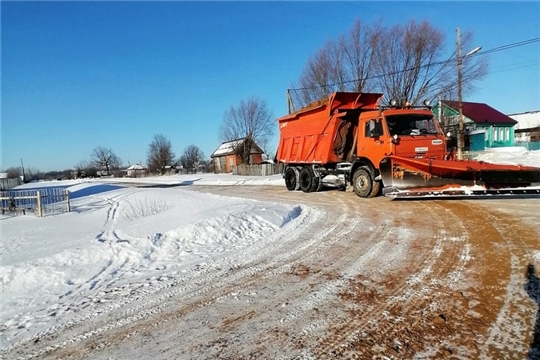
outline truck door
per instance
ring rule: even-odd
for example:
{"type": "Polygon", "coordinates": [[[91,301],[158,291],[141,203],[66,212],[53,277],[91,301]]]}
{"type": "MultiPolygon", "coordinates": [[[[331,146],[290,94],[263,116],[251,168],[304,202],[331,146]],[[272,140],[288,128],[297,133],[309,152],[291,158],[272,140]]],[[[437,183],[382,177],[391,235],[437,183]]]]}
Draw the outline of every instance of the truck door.
{"type": "Polygon", "coordinates": [[[377,169],[381,159],[385,157],[385,153],[389,153],[388,148],[389,141],[387,136],[385,136],[381,119],[372,118],[361,121],[358,131],[357,157],[364,157],[370,160],[377,169]]]}

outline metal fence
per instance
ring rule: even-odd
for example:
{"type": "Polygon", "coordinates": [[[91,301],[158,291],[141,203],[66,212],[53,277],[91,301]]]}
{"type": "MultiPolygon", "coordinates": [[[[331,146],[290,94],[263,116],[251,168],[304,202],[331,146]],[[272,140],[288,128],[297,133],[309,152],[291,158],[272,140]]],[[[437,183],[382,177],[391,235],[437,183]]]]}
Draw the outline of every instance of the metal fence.
{"type": "Polygon", "coordinates": [[[514,146],[519,146],[527,148],[527,150],[540,150],[540,142],[517,142],[517,140],[514,144],[514,146]]]}
{"type": "Polygon", "coordinates": [[[280,174],[283,164],[261,164],[257,165],[240,165],[232,167],[232,171],[234,175],[255,176],[267,176],[276,174],[280,174]]]}
{"type": "Polygon", "coordinates": [[[71,211],[69,195],[69,191],[64,188],[45,188],[38,190],[12,190],[0,192],[0,200],[2,215],[19,215],[34,214],[39,217],[71,211]]]}

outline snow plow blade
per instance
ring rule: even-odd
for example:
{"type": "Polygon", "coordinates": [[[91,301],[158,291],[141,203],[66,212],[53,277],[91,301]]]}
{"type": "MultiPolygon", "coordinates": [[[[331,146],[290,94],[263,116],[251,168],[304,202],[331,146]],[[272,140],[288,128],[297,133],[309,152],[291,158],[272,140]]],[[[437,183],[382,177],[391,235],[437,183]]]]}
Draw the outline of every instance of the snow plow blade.
{"type": "Polygon", "coordinates": [[[465,160],[420,159],[391,156],[382,160],[380,164],[380,172],[384,187],[383,195],[396,198],[415,199],[440,197],[444,198],[499,197],[535,197],[540,194],[540,168],[526,166],[493,164],[477,161],[465,160]]]}

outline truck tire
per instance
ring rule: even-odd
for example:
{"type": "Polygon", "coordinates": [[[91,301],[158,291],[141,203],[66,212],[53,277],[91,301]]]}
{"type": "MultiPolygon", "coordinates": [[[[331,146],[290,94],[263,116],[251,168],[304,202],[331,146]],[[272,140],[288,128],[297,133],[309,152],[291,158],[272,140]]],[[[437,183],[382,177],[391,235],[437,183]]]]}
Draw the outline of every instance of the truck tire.
{"type": "Polygon", "coordinates": [[[367,198],[376,196],[378,192],[380,187],[380,183],[373,181],[371,176],[369,170],[363,168],[359,168],[354,172],[352,184],[354,191],[359,197],[367,198]]]}
{"type": "Polygon", "coordinates": [[[299,190],[300,186],[299,181],[299,172],[297,168],[292,167],[288,167],[285,172],[284,177],[286,186],[289,191],[294,191],[299,190]]]}
{"type": "Polygon", "coordinates": [[[311,167],[307,166],[304,166],[300,171],[299,177],[299,181],[300,189],[304,192],[312,192],[316,190],[319,182],[318,183],[318,178],[315,177],[311,167]]]}
{"type": "Polygon", "coordinates": [[[370,198],[378,196],[381,194],[381,182],[379,181],[372,181],[372,190],[369,196],[370,198]]]}

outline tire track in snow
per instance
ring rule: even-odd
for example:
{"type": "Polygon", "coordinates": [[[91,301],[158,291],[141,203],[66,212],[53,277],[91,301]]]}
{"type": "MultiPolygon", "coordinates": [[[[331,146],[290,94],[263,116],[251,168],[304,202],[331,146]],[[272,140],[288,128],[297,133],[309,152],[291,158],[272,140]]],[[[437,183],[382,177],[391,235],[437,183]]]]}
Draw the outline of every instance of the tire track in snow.
{"type": "MultiPolygon", "coordinates": [[[[383,333],[386,340],[396,338],[398,334],[416,326],[422,319],[418,318],[413,322],[406,325],[400,321],[403,316],[421,311],[425,316],[430,313],[438,313],[442,311],[440,299],[437,295],[437,287],[446,286],[446,281],[456,273],[460,273],[469,259],[467,255],[469,250],[465,235],[466,231],[462,222],[450,212],[446,213],[444,207],[436,203],[429,206],[442,209],[435,213],[444,213],[451,217],[442,221],[440,216],[432,219],[436,224],[434,227],[436,238],[432,253],[424,261],[425,266],[416,274],[412,274],[405,283],[407,289],[403,294],[396,296],[395,292],[389,299],[383,311],[365,327],[362,331],[376,332],[379,324],[384,320],[394,322],[394,327],[383,333]],[[461,247],[461,242],[465,242],[465,246],[461,247]],[[401,314],[396,318],[395,313],[401,314]]],[[[348,346],[360,333],[350,336],[341,347],[348,346]]],[[[356,351],[355,354],[368,354],[356,351]]],[[[438,342],[439,347],[445,342],[438,342]]]]}
{"type": "MultiPolygon", "coordinates": [[[[194,285],[186,285],[181,289],[174,289],[160,296],[157,300],[142,304],[124,312],[119,316],[120,320],[116,324],[109,323],[104,327],[81,334],[75,338],[61,344],[54,344],[54,351],[70,344],[88,339],[104,332],[116,329],[144,319],[151,315],[155,316],[171,305],[164,302],[173,298],[176,303],[184,303],[195,297],[201,296],[212,290],[225,287],[226,290],[214,294],[201,305],[208,306],[219,299],[226,298],[240,289],[258,283],[261,279],[260,274],[265,272],[262,278],[274,277],[291,270],[291,262],[303,258],[308,254],[324,250],[330,246],[331,240],[320,241],[339,230],[340,235],[344,231],[351,231],[356,226],[353,221],[349,221],[349,210],[342,201],[338,200],[338,208],[344,210],[336,221],[323,232],[311,237],[295,249],[281,252],[275,248],[262,252],[258,249],[253,249],[255,254],[254,261],[261,258],[267,259],[272,257],[273,261],[264,263],[263,265],[247,266],[234,274],[229,274],[223,281],[215,281],[223,276],[223,272],[210,271],[196,281],[188,280],[194,285]],[[230,284],[251,277],[255,278],[239,284],[231,288],[226,288],[230,284]],[[201,283],[213,283],[209,287],[197,289],[201,283]],[[290,261],[289,263],[277,268],[277,263],[290,261]],[[276,256],[270,256],[270,252],[278,252],[276,256]],[[158,306],[150,309],[146,308],[156,305],[158,306]]],[[[289,243],[306,230],[302,227],[298,227],[286,234],[289,243]]],[[[245,254],[230,262],[238,263],[243,259],[250,258],[245,254]]],[[[30,358],[44,354],[53,349],[46,349],[35,354],[30,358]]],[[[87,317],[70,325],[70,328],[91,318],[87,317]]],[[[318,220],[317,216],[310,218],[310,225],[318,220]]],[[[174,282],[170,287],[176,287],[180,282],[174,282]]],[[[330,237],[339,241],[339,236],[332,236],[330,237]]],[[[121,303],[122,308],[127,303],[121,303]]],[[[61,329],[55,329],[56,333],[61,329]]],[[[48,337],[52,336],[49,332],[48,337]]]]}
{"type": "Polygon", "coordinates": [[[480,359],[491,359],[494,355],[503,353],[523,354],[524,358],[530,350],[530,343],[524,340],[528,338],[532,340],[531,331],[534,327],[534,319],[537,305],[531,307],[531,300],[524,289],[526,269],[534,251],[538,250],[537,238],[539,234],[534,235],[534,231],[528,228],[525,224],[515,223],[514,219],[509,220],[505,216],[495,213],[484,213],[482,209],[469,207],[479,215],[485,217],[487,223],[491,224],[504,240],[504,244],[509,252],[509,262],[510,272],[502,306],[497,314],[496,321],[490,326],[484,343],[480,350],[480,359]],[[516,321],[516,319],[532,319],[532,321],[516,321]]]}
{"type": "MultiPolygon", "coordinates": [[[[253,254],[244,253],[232,258],[221,260],[220,263],[246,264],[245,268],[240,269],[233,275],[228,274],[228,270],[216,270],[212,267],[205,271],[191,271],[185,276],[173,280],[160,289],[173,288],[155,298],[114,315],[117,320],[109,320],[105,326],[93,325],[94,329],[87,331],[82,331],[70,339],[50,345],[32,353],[22,359],[29,359],[39,357],[51,351],[60,349],[70,344],[85,340],[107,331],[128,325],[136,321],[142,320],[149,316],[155,316],[174,303],[184,302],[218,288],[264,271],[308,248],[317,242],[319,238],[315,237],[310,241],[295,249],[274,257],[273,261],[262,265],[254,262],[261,258],[268,258],[270,253],[275,252],[277,248],[268,246],[262,251],[255,246],[249,250],[253,254]],[[212,284],[206,287],[200,287],[201,284],[212,284]],[[227,275],[222,281],[216,281],[223,277],[227,275]],[[251,262],[256,265],[247,265],[251,262]],[[188,275],[201,275],[191,277],[188,275]]],[[[42,343],[46,340],[53,340],[58,333],[72,330],[78,326],[88,327],[87,323],[97,319],[95,312],[75,318],[68,323],[57,326],[38,334],[27,341],[23,341],[3,349],[0,353],[4,353],[34,342],[42,343]]],[[[296,227],[286,234],[289,239],[289,243],[305,231],[305,228],[316,221],[320,215],[319,211],[305,209],[307,222],[296,227]]],[[[149,294],[132,294],[129,298],[124,297],[120,303],[110,304],[100,310],[99,315],[104,315],[143,298],[149,294]]],[[[338,220],[328,231],[333,231],[346,220],[346,212],[338,220]]],[[[214,298],[224,297],[229,291],[217,294],[214,298]]],[[[272,236],[277,237],[284,235],[279,233],[272,236]]],[[[271,241],[265,245],[276,243],[271,241]]]]}
{"type": "MultiPolygon", "coordinates": [[[[424,301],[430,290],[425,284],[427,278],[437,278],[454,259],[455,247],[451,247],[445,251],[444,243],[447,226],[438,218],[434,218],[434,227],[436,231],[436,237],[431,251],[426,253],[417,261],[418,265],[409,271],[410,275],[391,290],[383,293],[382,298],[389,301],[381,301],[370,309],[362,312],[361,319],[351,317],[348,322],[339,325],[339,332],[319,342],[314,348],[314,352],[310,356],[321,358],[344,351],[343,349],[350,348],[350,344],[363,334],[376,331],[380,322],[388,317],[398,306],[403,314],[412,309],[419,307],[424,301]],[[446,256],[441,256],[444,251],[446,256]]],[[[427,205],[422,203],[409,203],[414,206],[419,208],[411,210],[419,214],[427,213],[427,205]]],[[[364,352],[356,350],[351,352],[345,351],[344,356],[360,355],[364,352]]],[[[452,233],[459,234],[460,229],[453,228],[452,233]]],[[[425,247],[430,247],[429,242],[425,247]]]]}

